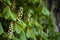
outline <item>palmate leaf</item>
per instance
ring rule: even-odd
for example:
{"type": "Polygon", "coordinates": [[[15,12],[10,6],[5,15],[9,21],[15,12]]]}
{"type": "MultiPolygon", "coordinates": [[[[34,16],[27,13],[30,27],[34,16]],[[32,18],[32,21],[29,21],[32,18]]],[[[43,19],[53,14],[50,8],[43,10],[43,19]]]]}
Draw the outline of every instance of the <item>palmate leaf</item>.
{"type": "Polygon", "coordinates": [[[47,40],[48,34],[43,32],[42,33],[42,38],[45,40],[47,40]]]}
{"type": "Polygon", "coordinates": [[[28,29],[27,28],[26,36],[27,38],[31,38],[32,40],[36,40],[35,34],[34,34],[32,30],[28,29]]]}
{"type": "Polygon", "coordinates": [[[29,26],[32,27],[33,27],[33,26],[35,23],[33,19],[31,18],[33,20],[29,21],[29,26]]]}
{"type": "Polygon", "coordinates": [[[16,21],[16,15],[13,14],[15,13],[12,13],[9,7],[10,6],[5,7],[3,10],[3,14],[5,19],[9,19],[15,21],[16,21]]]}
{"type": "Polygon", "coordinates": [[[32,37],[31,36],[30,30],[28,29],[27,28],[26,37],[28,38],[32,37]]]}
{"type": "Polygon", "coordinates": [[[13,37],[12,40],[19,40],[17,37],[13,37]]]}
{"type": "Polygon", "coordinates": [[[20,32],[22,31],[23,33],[24,29],[19,25],[21,24],[15,23],[14,24],[14,31],[18,34],[22,33],[20,32]]]}
{"type": "Polygon", "coordinates": [[[10,20],[16,21],[17,15],[15,13],[11,13],[10,16],[10,20]]]}
{"type": "Polygon", "coordinates": [[[27,40],[25,34],[25,32],[21,32],[19,40],[27,40]]]}
{"type": "Polygon", "coordinates": [[[6,20],[7,19],[11,16],[9,15],[10,13],[9,7],[5,7],[3,10],[3,15],[6,15],[4,16],[6,20]]]}
{"type": "Polygon", "coordinates": [[[15,23],[14,26],[14,31],[18,34],[22,33],[21,32],[21,29],[19,28],[20,26],[19,25],[15,23]]]}
{"type": "Polygon", "coordinates": [[[0,22],[0,35],[4,32],[2,26],[0,22]]]}
{"type": "Polygon", "coordinates": [[[23,28],[24,29],[25,29],[27,25],[26,26],[26,22],[25,24],[22,20],[18,21],[17,20],[17,24],[23,28]]]}
{"type": "Polygon", "coordinates": [[[35,20],[35,24],[38,28],[40,24],[36,21],[35,20]]]}
{"type": "Polygon", "coordinates": [[[34,34],[37,36],[40,35],[40,30],[33,27],[32,29],[34,34]]]}
{"type": "Polygon", "coordinates": [[[50,13],[46,7],[44,5],[42,8],[42,13],[47,16],[51,15],[50,14],[50,13]]]}

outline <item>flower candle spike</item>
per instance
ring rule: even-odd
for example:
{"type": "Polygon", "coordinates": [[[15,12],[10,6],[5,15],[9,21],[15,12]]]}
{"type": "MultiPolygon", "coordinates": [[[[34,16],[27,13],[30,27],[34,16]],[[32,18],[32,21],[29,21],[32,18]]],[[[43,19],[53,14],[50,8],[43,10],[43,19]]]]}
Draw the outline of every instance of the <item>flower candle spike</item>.
{"type": "Polygon", "coordinates": [[[18,15],[17,20],[20,20],[22,18],[23,14],[23,8],[21,6],[18,12],[18,15]]]}
{"type": "Polygon", "coordinates": [[[29,12],[27,20],[30,21],[31,14],[29,12]]]}
{"type": "Polygon", "coordinates": [[[11,38],[13,35],[13,22],[11,22],[9,26],[8,33],[8,34],[11,38]]]}

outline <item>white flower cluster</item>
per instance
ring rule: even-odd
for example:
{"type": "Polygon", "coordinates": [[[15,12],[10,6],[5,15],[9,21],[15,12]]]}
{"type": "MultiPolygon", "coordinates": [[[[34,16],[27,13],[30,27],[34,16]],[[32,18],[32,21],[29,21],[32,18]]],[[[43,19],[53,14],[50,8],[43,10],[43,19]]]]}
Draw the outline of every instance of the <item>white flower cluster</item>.
{"type": "Polygon", "coordinates": [[[12,21],[9,26],[8,33],[8,35],[12,37],[13,35],[13,21],[12,21]]]}
{"type": "Polygon", "coordinates": [[[17,20],[19,21],[22,17],[23,15],[23,8],[21,6],[20,9],[18,12],[17,20]]]}

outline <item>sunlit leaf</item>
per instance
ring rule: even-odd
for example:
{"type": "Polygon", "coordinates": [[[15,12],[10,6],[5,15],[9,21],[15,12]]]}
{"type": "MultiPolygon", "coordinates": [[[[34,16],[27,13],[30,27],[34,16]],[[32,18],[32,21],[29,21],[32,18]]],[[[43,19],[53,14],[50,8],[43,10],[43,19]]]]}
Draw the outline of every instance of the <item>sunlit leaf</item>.
{"type": "Polygon", "coordinates": [[[14,31],[18,34],[22,33],[20,32],[23,31],[21,32],[25,31],[23,29],[19,24],[15,23],[14,26],[14,31]]]}
{"type": "Polygon", "coordinates": [[[18,35],[19,34],[21,33],[21,29],[19,29],[19,25],[15,23],[14,25],[14,29],[18,35]]]}
{"type": "Polygon", "coordinates": [[[26,26],[26,25],[22,20],[18,21],[17,22],[18,26],[19,24],[24,30],[26,26]]]}

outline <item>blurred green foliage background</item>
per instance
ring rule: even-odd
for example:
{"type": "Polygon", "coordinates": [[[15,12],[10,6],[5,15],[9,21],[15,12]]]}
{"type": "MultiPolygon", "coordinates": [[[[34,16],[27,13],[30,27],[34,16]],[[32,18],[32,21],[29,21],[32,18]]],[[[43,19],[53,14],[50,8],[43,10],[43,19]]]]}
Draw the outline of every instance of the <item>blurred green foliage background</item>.
{"type": "MultiPolygon", "coordinates": [[[[57,40],[57,37],[59,35],[59,32],[57,36],[57,33],[55,32],[54,31],[54,24],[50,13],[46,6],[45,7],[42,0],[0,0],[0,40],[57,40]]],[[[58,39],[59,40],[59,37],[58,39]]]]}

